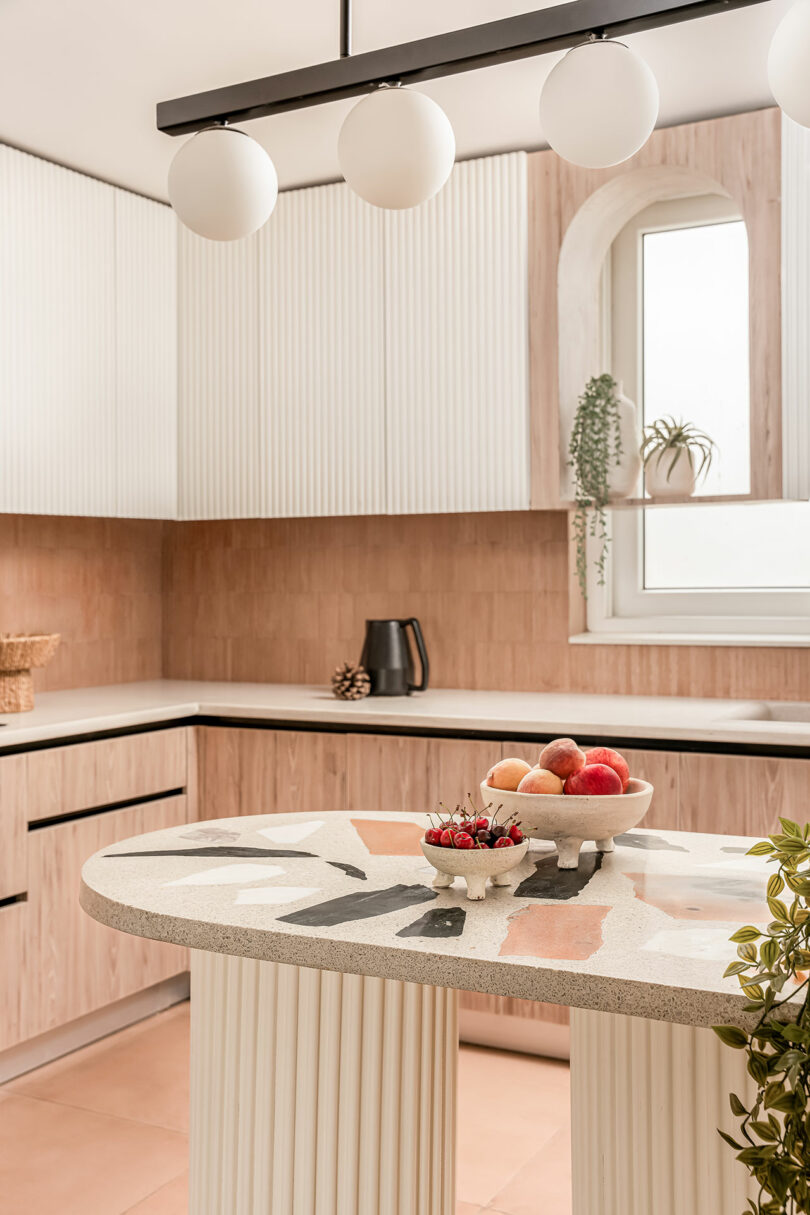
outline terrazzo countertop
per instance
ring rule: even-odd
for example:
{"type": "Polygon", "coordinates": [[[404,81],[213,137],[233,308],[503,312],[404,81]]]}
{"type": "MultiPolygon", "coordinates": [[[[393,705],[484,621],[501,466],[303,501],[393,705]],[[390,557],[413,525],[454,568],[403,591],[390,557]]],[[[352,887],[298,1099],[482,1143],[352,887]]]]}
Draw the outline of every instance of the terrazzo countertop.
{"type": "Polygon", "coordinates": [[[577,871],[558,871],[554,849],[534,841],[514,875],[513,887],[489,888],[484,902],[468,901],[460,878],[450,890],[432,889],[433,872],[418,847],[427,820],[424,815],[332,813],[325,820],[299,814],[231,818],[169,829],[115,844],[86,861],[82,875],[81,904],[91,917],[122,931],[214,952],[564,1004],[694,1025],[745,1021],[738,980],[721,978],[726,964],[737,956],[728,936],[743,923],[766,924],[770,918],[764,895],[769,869],[764,859],[745,856],[751,839],[638,829],[616,839],[616,852],[603,856],[585,847],[577,871]]]}
{"type": "Polygon", "coordinates": [[[337,701],[326,687],[273,684],[161,680],[38,694],[35,709],[27,713],[0,715],[0,749],[22,745],[197,716],[329,725],[345,728],[486,732],[550,737],[566,734],[592,739],[653,739],[762,746],[810,747],[810,708],[809,704],[680,698],[473,691],[437,689],[408,697],[370,698],[355,702],[337,701]]]}

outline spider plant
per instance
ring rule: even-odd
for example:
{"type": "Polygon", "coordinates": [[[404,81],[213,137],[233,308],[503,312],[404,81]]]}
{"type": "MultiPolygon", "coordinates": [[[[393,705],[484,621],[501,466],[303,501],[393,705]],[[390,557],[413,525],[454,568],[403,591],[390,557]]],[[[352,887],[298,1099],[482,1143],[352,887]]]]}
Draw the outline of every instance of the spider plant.
{"type": "Polygon", "coordinates": [[[676,465],[684,453],[694,470],[696,461],[695,481],[709,473],[717,446],[711,437],[691,423],[677,420],[671,415],[659,419],[644,428],[640,452],[645,470],[654,456],[659,463],[667,451],[674,453],[665,477],[668,483],[676,465]]]}

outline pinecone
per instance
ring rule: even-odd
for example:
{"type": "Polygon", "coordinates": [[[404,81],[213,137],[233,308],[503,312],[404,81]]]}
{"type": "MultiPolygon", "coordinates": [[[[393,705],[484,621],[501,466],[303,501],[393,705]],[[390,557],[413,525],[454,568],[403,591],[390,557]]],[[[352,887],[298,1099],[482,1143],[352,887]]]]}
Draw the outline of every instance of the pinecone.
{"type": "Polygon", "coordinates": [[[368,695],[370,691],[370,679],[364,667],[347,662],[336,668],[331,681],[334,695],[340,699],[353,701],[358,700],[368,695]]]}

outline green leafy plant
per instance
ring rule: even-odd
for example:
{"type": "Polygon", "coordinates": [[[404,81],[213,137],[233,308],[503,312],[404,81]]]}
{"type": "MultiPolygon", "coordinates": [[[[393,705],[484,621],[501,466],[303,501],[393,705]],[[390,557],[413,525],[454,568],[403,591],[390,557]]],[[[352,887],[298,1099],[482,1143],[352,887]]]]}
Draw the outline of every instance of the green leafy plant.
{"type": "Polygon", "coordinates": [[[719,1131],[761,1187],[756,1201],[750,1200],[744,1215],[806,1215],[810,1210],[810,979],[806,973],[810,963],[810,823],[801,828],[790,820],[780,819],[782,832],[752,846],[748,855],[766,856],[779,866],[768,881],[767,902],[773,920],[763,932],[750,924],[736,931],[730,939],[737,944],[738,959],[730,964],[725,975],[736,975],[748,1000],[745,1011],[759,1016],[750,1032],[731,1025],[714,1026],[714,1031],[727,1046],[748,1052],[747,1069],[757,1086],[756,1097],[750,1109],[737,1094],[730,1094],[731,1111],[740,1119],[739,1139],[719,1131]],[[789,903],[779,895],[792,895],[789,903]]]}
{"type": "Polygon", "coordinates": [[[605,509],[609,492],[609,471],[611,464],[619,465],[622,453],[617,382],[607,373],[589,380],[579,399],[569,443],[569,465],[573,468],[576,508],[573,525],[576,548],[576,570],[581,593],[587,599],[587,534],[598,539],[600,548],[596,563],[599,585],[604,584],[609,539],[605,509]]]}
{"type": "Polygon", "coordinates": [[[659,463],[667,452],[675,452],[665,476],[668,483],[677,463],[684,454],[693,468],[697,460],[696,480],[709,473],[717,446],[710,437],[691,423],[685,423],[670,416],[661,418],[644,428],[640,452],[645,470],[654,456],[659,463]]]}

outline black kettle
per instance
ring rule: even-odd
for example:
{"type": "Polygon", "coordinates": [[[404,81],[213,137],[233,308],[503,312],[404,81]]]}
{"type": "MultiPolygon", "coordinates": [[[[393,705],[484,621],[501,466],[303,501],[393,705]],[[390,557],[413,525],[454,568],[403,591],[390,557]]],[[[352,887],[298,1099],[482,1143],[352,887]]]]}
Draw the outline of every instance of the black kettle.
{"type": "Polygon", "coordinates": [[[365,638],[360,662],[369,675],[371,685],[370,694],[381,696],[401,696],[427,689],[429,677],[429,662],[419,621],[415,617],[403,620],[367,620],[365,638]],[[421,680],[418,685],[415,681],[415,669],[407,632],[408,625],[412,628],[421,665],[421,680]]]}

